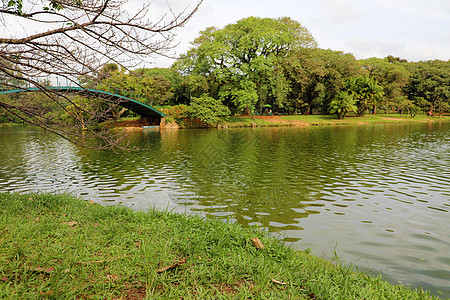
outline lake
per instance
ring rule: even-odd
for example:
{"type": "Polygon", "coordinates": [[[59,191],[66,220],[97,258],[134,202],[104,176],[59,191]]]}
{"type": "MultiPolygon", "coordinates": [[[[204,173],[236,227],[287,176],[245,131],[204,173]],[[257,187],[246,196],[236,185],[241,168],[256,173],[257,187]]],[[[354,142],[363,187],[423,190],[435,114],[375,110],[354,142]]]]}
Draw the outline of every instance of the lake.
{"type": "Polygon", "coordinates": [[[371,274],[383,274],[383,278],[395,284],[399,282],[407,286],[424,288],[443,298],[450,296],[450,123],[421,123],[417,124],[399,124],[344,126],[278,127],[230,129],[154,130],[130,132],[131,141],[147,150],[132,152],[96,151],[80,148],[58,137],[32,127],[0,127],[0,191],[23,192],[39,191],[52,192],[72,192],[79,197],[108,205],[119,203],[142,210],[152,207],[220,219],[245,226],[258,225],[297,250],[310,249],[316,255],[331,260],[337,254],[341,259],[371,274]]]}

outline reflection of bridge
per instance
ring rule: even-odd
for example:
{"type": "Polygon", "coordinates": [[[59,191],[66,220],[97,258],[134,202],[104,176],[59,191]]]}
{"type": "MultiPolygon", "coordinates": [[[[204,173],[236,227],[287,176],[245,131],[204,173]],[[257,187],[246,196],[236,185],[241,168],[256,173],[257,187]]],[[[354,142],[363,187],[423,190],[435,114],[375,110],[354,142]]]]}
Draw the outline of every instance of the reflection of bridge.
{"type": "MultiPolygon", "coordinates": [[[[95,98],[113,101],[120,106],[128,109],[134,112],[142,117],[147,118],[154,123],[158,120],[165,116],[165,114],[145,104],[124,96],[108,92],[98,90],[79,87],[63,86],[59,86],[57,87],[46,87],[46,89],[66,93],[71,93],[95,97],[95,98]]],[[[24,92],[30,92],[43,91],[35,86],[30,88],[16,89],[0,91],[0,95],[5,94],[24,92]]]]}

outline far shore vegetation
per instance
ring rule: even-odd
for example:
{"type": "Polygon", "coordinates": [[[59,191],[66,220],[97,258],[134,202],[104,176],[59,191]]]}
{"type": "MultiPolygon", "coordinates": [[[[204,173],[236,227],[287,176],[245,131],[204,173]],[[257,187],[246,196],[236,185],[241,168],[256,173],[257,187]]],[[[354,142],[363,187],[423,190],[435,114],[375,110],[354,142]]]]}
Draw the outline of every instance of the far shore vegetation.
{"type": "MultiPolygon", "coordinates": [[[[200,122],[186,121],[180,121],[176,128],[212,128],[210,127],[225,128],[256,127],[294,127],[317,126],[327,125],[331,126],[346,125],[388,124],[417,123],[444,122],[450,122],[450,114],[446,114],[440,117],[431,117],[423,115],[412,118],[408,116],[402,116],[397,113],[388,114],[366,115],[363,117],[350,116],[344,119],[338,119],[333,115],[297,115],[275,116],[236,116],[220,117],[215,126],[208,126],[200,122]]],[[[128,127],[143,128],[146,124],[138,117],[126,117],[109,121],[99,124],[99,128],[128,127]]]]}
{"type": "Polygon", "coordinates": [[[144,212],[121,206],[102,205],[79,199],[67,194],[20,194],[0,193],[0,226],[1,230],[0,257],[0,298],[5,299],[369,299],[439,299],[425,291],[388,283],[379,276],[371,276],[341,262],[337,256],[332,262],[313,256],[308,250],[296,251],[257,228],[242,228],[238,225],[152,209],[144,212]]]}
{"type": "MultiPolygon", "coordinates": [[[[359,117],[342,123],[372,122],[376,114],[381,121],[384,116],[417,119],[427,117],[441,118],[450,112],[450,61],[439,60],[410,62],[398,57],[390,56],[382,58],[357,59],[350,53],[320,49],[311,33],[299,22],[286,17],[273,19],[267,18],[249,17],[221,28],[209,27],[199,33],[199,37],[193,41],[192,47],[168,68],[140,68],[128,70],[114,63],[108,63],[94,73],[77,78],[83,87],[110,92],[131,98],[154,108],[166,114],[165,123],[183,127],[205,127],[232,126],[237,123],[258,125],[278,123],[261,117],[283,116],[275,119],[284,125],[288,119],[298,124],[297,115],[306,116],[302,119],[307,123],[339,123],[331,119],[348,120],[350,115],[359,117]],[[256,117],[251,120],[235,116],[256,117]]],[[[0,108],[0,123],[20,122],[30,116],[10,109],[32,106],[27,112],[37,112],[32,122],[78,127],[91,128],[107,120],[117,120],[124,117],[138,117],[134,112],[98,99],[78,96],[60,97],[56,100],[38,92],[0,95],[0,102],[8,104],[8,109],[0,108]]],[[[20,80],[0,84],[2,90],[12,85],[21,86],[20,80]]],[[[40,84],[47,86],[54,84],[49,80],[40,84]]]]}

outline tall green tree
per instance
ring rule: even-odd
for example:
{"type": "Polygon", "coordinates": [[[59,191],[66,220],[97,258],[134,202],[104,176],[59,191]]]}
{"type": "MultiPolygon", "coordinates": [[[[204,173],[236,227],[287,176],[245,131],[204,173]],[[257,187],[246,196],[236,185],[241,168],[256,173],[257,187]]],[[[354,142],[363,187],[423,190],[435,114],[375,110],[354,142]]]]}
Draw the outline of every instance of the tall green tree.
{"type": "Polygon", "coordinates": [[[212,98],[206,94],[204,94],[199,97],[193,97],[190,109],[190,116],[199,120],[209,126],[217,124],[220,116],[229,116],[230,112],[229,108],[225,106],[221,103],[219,99],[212,98]]]}
{"type": "Polygon", "coordinates": [[[318,49],[301,49],[290,52],[282,61],[290,87],[290,92],[288,96],[288,105],[296,110],[302,107],[305,114],[310,114],[314,107],[323,113],[327,113],[330,101],[336,97],[340,91],[345,85],[347,79],[360,73],[361,69],[353,55],[344,53],[337,51],[318,49]]]}
{"type": "Polygon", "coordinates": [[[384,94],[383,89],[376,80],[366,75],[363,76],[353,77],[348,80],[347,85],[347,91],[356,99],[357,109],[357,116],[364,116],[365,112],[370,108],[375,110],[376,106],[380,103],[384,94]]]}
{"type": "Polygon", "coordinates": [[[314,101],[324,95],[324,81],[326,70],[324,62],[319,54],[319,50],[313,49],[298,49],[300,50],[293,51],[287,56],[282,61],[285,72],[291,88],[288,96],[287,103],[288,107],[293,109],[296,114],[299,108],[305,108],[304,114],[310,114],[314,101]]]}
{"type": "Polygon", "coordinates": [[[324,61],[326,65],[327,74],[326,74],[324,82],[325,90],[325,94],[321,106],[322,110],[321,113],[324,114],[328,113],[329,104],[345,87],[349,78],[359,76],[362,71],[353,54],[330,50],[320,50],[324,61]]]}
{"type": "Polygon", "coordinates": [[[447,110],[450,105],[450,61],[432,60],[434,61],[430,61],[413,63],[407,64],[411,72],[411,81],[405,89],[409,99],[413,100],[418,104],[427,105],[429,110],[433,113],[436,109],[439,114],[447,110]]]}
{"type": "Polygon", "coordinates": [[[354,100],[353,94],[349,94],[349,93],[345,91],[341,91],[332,101],[330,104],[330,112],[332,113],[336,113],[338,119],[341,119],[345,118],[346,114],[350,112],[357,112],[357,108],[355,98],[354,100]]]}
{"type": "Polygon", "coordinates": [[[149,77],[154,79],[158,84],[160,91],[156,91],[158,94],[154,97],[149,97],[150,101],[154,99],[155,103],[167,105],[187,104],[189,102],[184,92],[183,79],[178,72],[169,68],[143,68],[134,70],[130,73],[137,75],[135,76],[143,78],[149,77]],[[166,93],[164,93],[163,86],[167,87],[166,93]]]}
{"type": "MultiPolygon", "coordinates": [[[[288,18],[275,19],[251,17],[240,20],[234,24],[228,25],[222,29],[211,27],[201,32],[199,37],[193,42],[193,48],[176,63],[176,68],[183,74],[200,74],[206,76],[210,82],[210,86],[217,85],[216,94],[210,95],[216,97],[220,95],[223,101],[229,101],[234,104],[236,108],[242,109],[248,113],[255,109],[254,96],[256,91],[260,108],[268,99],[282,98],[284,93],[277,93],[281,89],[285,90],[285,81],[275,77],[274,69],[278,58],[286,55],[290,51],[304,47],[314,48],[317,44],[308,30],[299,23],[288,18]],[[244,84],[246,94],[235,92],[242,88],[244,84]],[[241,106],[246,100],[248,105],[241,106]],[[280,88],[276,89],[279,83],[280,88]]],[[[282,71],[277,73],[278,77],[282,75],[282,71]]]]}
{"type": "MultiPolygon", "coordinates": [[[[404,89],[407,85],[409,81],[410,73],[406,67],[406,61],[401,62],[401,59],[396,59],[391,56],[383,59],[379,58],[372,58],[358,61],[369,76],[375,79],[383,87],[384,97],[381,105],[386,106],[393,105],[397,106],[402,100],[404,95],[404,89]]],[[[374,112],[376,114],[376,108],[374,112]]]]}
{"type": "Polygon", "coordinates": [[[199,97],[203,94],[208,92],[209,90],[209,86],[207,78],[205,76],[198,74],[191,74],[193,75],[188,75],[184,77],[182,82],[183,92],[185,96],[189,101],[191,104],[193,96],[194,97],[199,97]]]}

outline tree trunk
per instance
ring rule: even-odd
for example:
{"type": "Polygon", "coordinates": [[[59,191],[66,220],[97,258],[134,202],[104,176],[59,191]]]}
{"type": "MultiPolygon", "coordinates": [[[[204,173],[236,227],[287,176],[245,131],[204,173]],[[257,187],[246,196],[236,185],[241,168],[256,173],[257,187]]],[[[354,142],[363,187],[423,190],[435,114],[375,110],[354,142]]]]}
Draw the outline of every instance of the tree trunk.
{"type": "Polygon", "coordinates": [[[308,106],[307,106],[305,114],[308,115],[312,114],[311,113],[311,109],[312,103],[308,103],[308,106]]]}
{"type": "Polygon", "coordinates": [[[122,108],[122,109],[118,111],[114,109],[113,111],[112,109],[113,118],[116,120],[120,118],[123,113],[127,110],[126,108],[122,108]]]}

